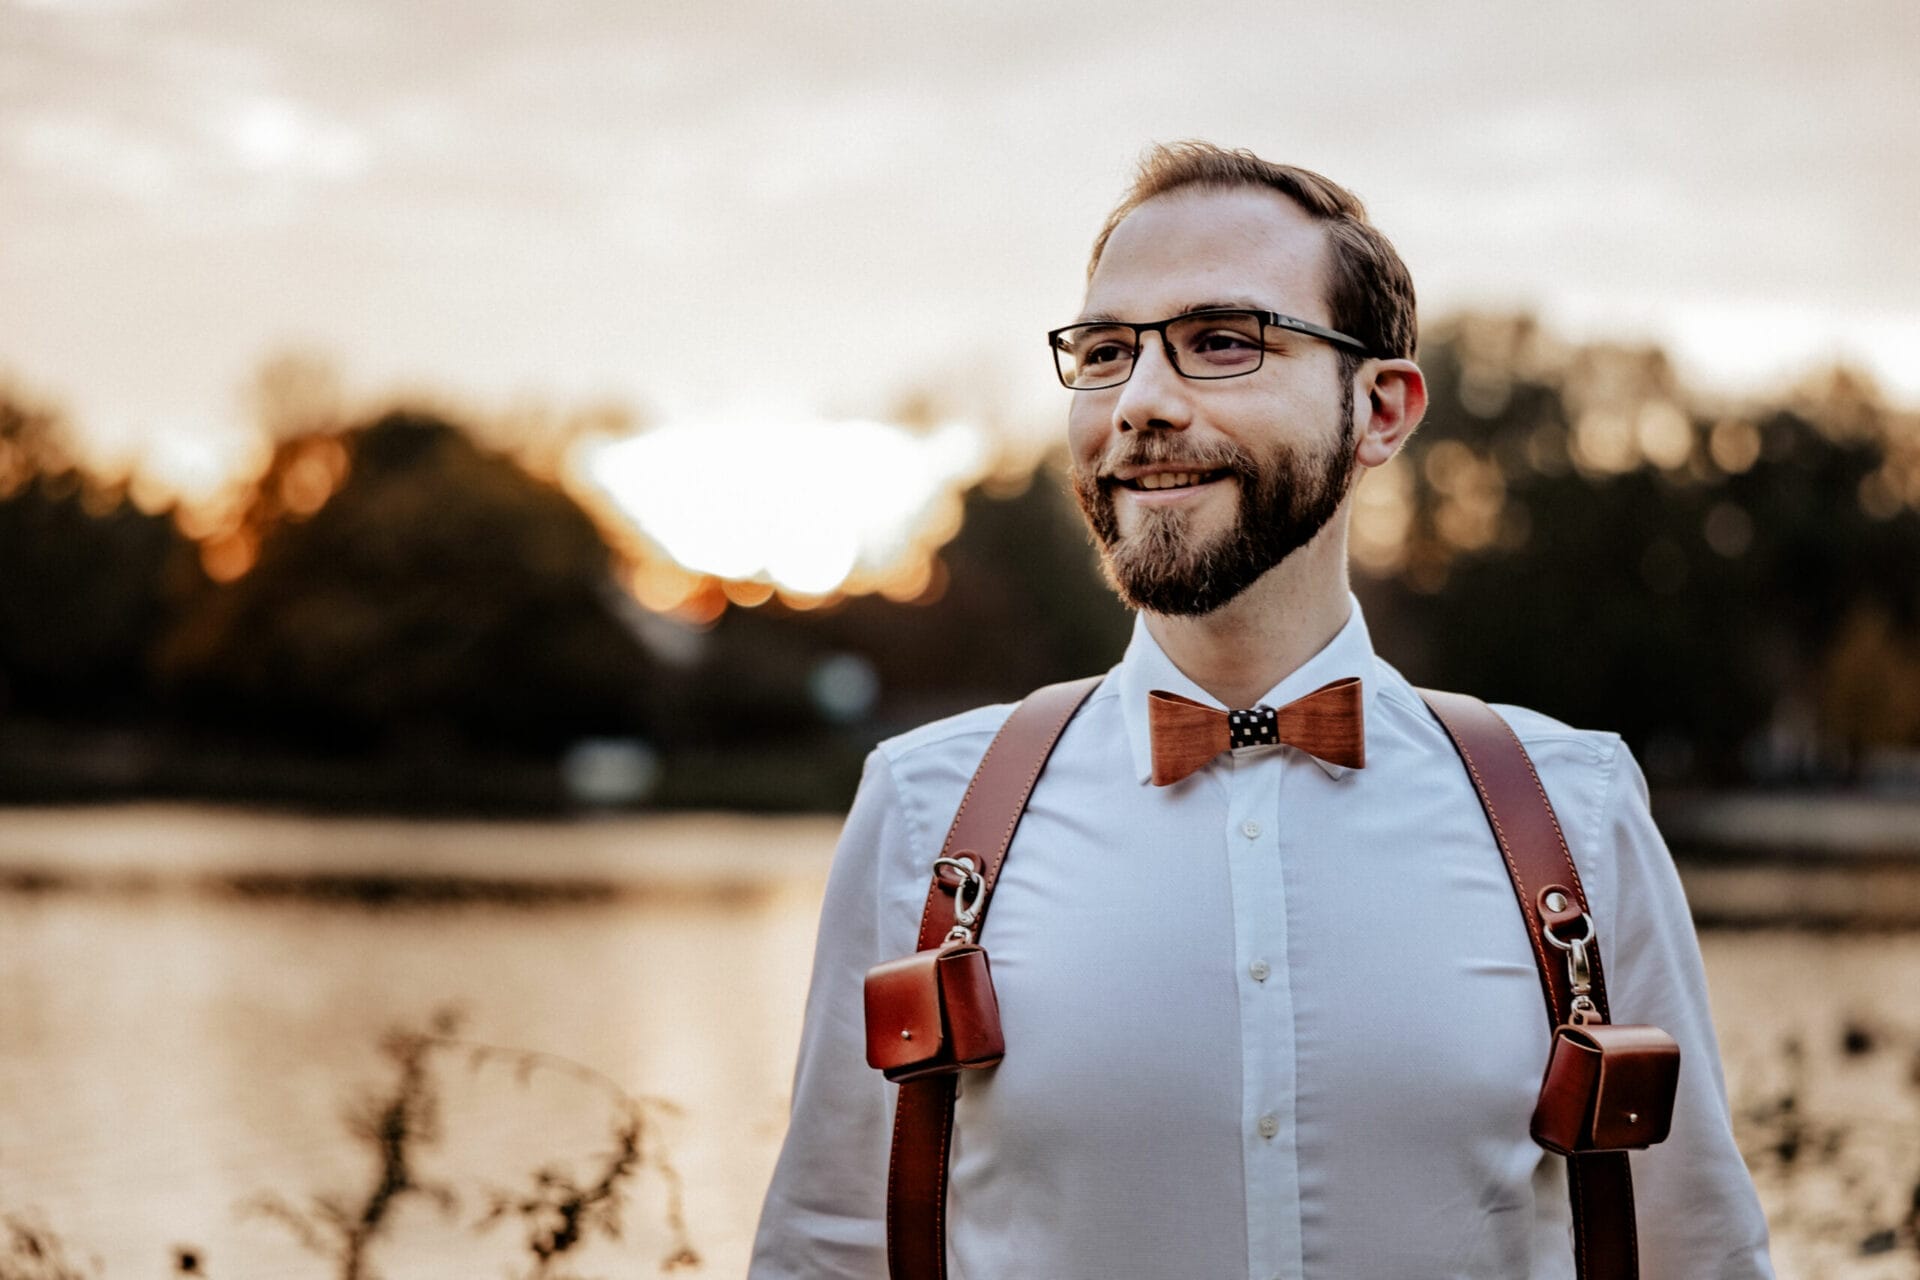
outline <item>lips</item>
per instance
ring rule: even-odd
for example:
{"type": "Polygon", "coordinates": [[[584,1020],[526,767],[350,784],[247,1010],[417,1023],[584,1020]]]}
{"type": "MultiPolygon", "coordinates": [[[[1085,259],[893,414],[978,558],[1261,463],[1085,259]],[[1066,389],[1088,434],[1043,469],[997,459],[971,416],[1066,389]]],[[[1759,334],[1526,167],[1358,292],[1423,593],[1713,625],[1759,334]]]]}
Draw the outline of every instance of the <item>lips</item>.
{"type": "Polygon", "coordinates": [[[1116,480],[1119,485],[1130,490],[1149,492],[1194,487],[1218,480],[1227,474],[1225,470],[1193,471],[1159,471],[1116,480]]]}

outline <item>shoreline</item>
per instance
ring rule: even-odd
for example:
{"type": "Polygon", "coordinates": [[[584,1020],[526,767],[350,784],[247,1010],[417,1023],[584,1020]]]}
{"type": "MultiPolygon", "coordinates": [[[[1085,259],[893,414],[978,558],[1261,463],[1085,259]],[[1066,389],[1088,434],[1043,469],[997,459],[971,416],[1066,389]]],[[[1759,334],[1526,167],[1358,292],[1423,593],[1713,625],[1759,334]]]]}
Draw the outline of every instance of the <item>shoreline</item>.
{"type": "Polygon", "coordinates": [[[197,893],[251,897],[304,897],[374,903],[492,901],[529,904],[675,898],[748,902],[789,891],[816,892],[823,886],[841,820],[811,815],[773,817],[735,814],[592,815],[558,821],[340,817],[181,803],[138,804],[0,809],[0,892],[197,893]]]}
{"type": "MultiPolygon", "coordinates": [[[[674,900],[750,904],[794,893],[817,896],[823,889],[841,819],[823,815],[764,816],[722,812],[622,813],[539,820],[351,817],[171,802],[0,809],[0,895],[22,897],[61,892],[137,896],[180,894],[247,900],[305,900],[371,907],[483,903],[530,907],[674,900]]],[[[1920,840],[1920,803],[1813,802],[1771,797],[1699,797],[1662,806],[1661,822],[1676,850],[1676,866],[1700,928],[1920,929],[1920,853],[1899,846],[1902,836],[1920,840]]]]}

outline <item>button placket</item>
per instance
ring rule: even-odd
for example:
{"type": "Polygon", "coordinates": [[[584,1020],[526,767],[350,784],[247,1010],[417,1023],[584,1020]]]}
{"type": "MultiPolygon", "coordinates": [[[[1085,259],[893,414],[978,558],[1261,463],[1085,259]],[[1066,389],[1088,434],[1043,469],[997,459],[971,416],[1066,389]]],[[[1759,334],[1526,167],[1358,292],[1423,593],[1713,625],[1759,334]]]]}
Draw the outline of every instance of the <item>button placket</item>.
{"type": "Polygon", "coordinates": [[[1287,979],[1288,895],[1279,818],[1288,769],[1287,754],[1273,747],[1255,747],[1234,753],[1224,827],[1235,914],[1235,949],[1243,977],[1238,980],[1243,1055],[1241,1131],[1244,1135],[1245,1187],[1249,1202],[1264,1207],[1247,1218],[1248,1263],[1254,1275],[1297,1264],[1300,1254],[1300,1200],[1292,1115],[1296,1099],[1293,993],[1287,979]]]}

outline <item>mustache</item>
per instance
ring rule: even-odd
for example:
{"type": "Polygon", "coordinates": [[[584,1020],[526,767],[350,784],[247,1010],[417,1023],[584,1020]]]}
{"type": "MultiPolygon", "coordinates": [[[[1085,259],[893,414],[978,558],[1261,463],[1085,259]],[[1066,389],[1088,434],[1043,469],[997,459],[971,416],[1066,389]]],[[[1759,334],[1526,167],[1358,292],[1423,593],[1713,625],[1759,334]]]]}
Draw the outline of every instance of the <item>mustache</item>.
{"type": "Polygon", "coordinates": [[[1118,483],[1115,474],[1120,469],[1156,466],[1171,466],[1194,471],[1226,471],[1242,476],[1250,475],[1255,469],[1251,455],[1242,448],[1225,441],[1215,441],[1197,446],[1189,441],[1171,438],[1163,433],[1136,433],[1121,450],[1102,461],[1093,471],[1093,478],[1104,487],[1118,483]]]}

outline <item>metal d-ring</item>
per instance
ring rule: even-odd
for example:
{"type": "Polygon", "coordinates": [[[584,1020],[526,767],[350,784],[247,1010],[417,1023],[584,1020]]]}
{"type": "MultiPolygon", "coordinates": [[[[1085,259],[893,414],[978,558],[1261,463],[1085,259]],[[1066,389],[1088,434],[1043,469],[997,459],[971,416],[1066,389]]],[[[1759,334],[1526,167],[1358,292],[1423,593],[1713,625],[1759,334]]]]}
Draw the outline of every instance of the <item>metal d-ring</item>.
{"type": "Polygon", "coordinates": [[[1584,936],[1563,940],[1556,935],[1550,926],[1543,927],[1542,931],[1549,943],[1562,950],[1572,950],[1576,944],[1586,944],[1591,942],[1594,936],[1594,923],[1590,914],[1583,912],[1580,917],[1585,927],[1584,936]]]}

